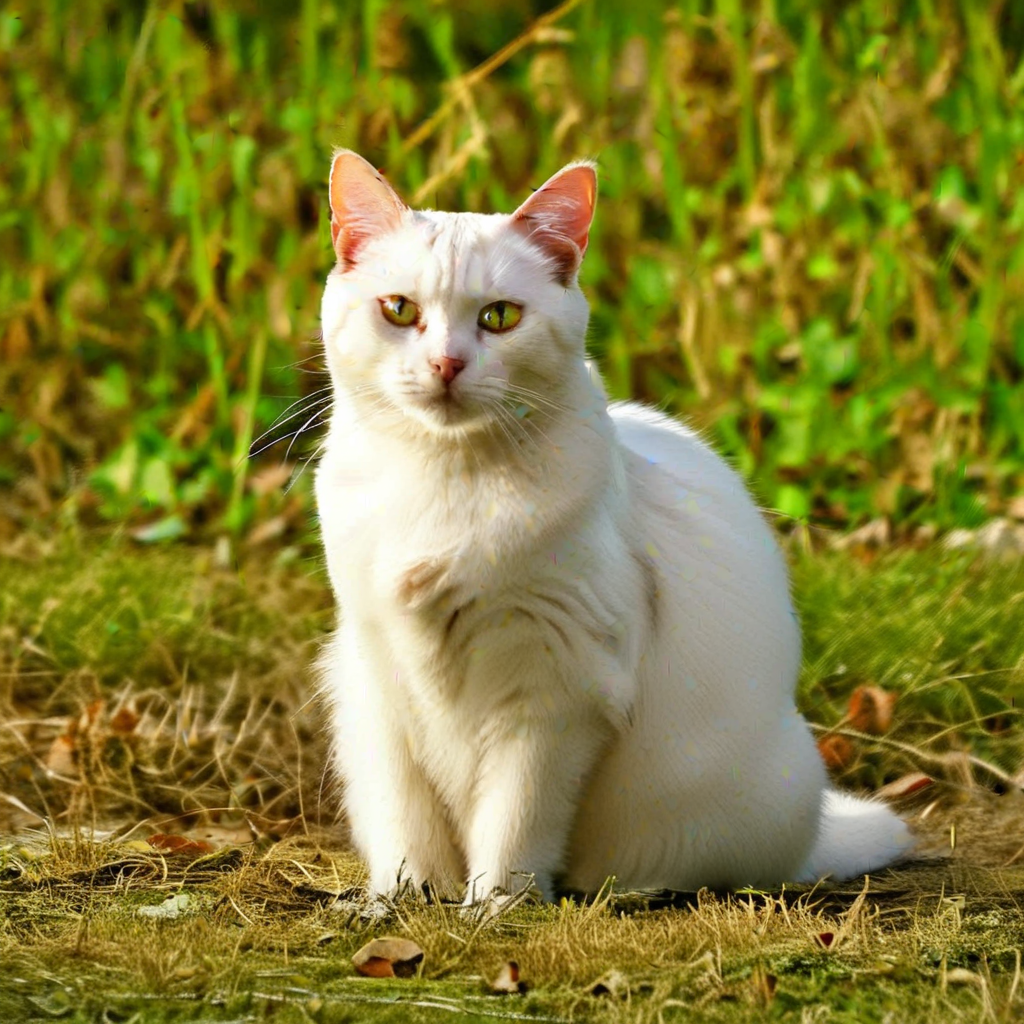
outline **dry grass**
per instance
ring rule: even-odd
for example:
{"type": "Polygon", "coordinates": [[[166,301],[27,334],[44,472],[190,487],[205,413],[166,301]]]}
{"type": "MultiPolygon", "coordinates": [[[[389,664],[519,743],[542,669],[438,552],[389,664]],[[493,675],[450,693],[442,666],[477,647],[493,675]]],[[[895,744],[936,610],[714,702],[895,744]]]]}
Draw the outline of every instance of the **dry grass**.
{"type": "Polygon", "coordinates": [[[726,896],[703,892],[671,901],[634,894],[610,895],[591,903],[518,908],[483,926],[445,905],[401,904],[388,922],[365,927],[330,908],[334,898],[360,883],[360,868],[351,856],[321,846],[308,835],[188,860],[147,853],[123,843],[90,844],[50,836],[37,848],[6,849],[2,861],[0,956],[8,967],[0,987],[0,1012],[10,1021],[30,1006],[75,1019],[124,1019],[143,1011],[142,1019],[256,1020],[276,1008],[285,1020],[436,1019],[439,1012],[618,1021],[686,1020],[695,1012],[706,1020],[807,1019],[805,1007],[822,1006],[814,1020],[1016,1020],[1024,1004],[1019,986],[1024,920],[1019,903],[1024,865],[992,872],[958,861],[887,874],[863,887],[726,896]],[[406,982],[371,982],[356,977],[349,957],[370,935],[391,932],[411,937],[427,952],[419,979],[406,982]],[[487,993],[486,983],[509,958],[517,961],[532,990],[525,997],[500,1000],[487,993]],[[190,905],[175,921],[142,920],[137,911],[175,894],[188,894],[190,905]],[[613,996],[593,996],[592,984],[614,971],[613,996]]]}
{"type": "Polygon", "coordinates": [[[140,551],[115,540],[83,550],[66,543],[43,556],[4,560],[0,624],[0,832],[47,820],[57,825],[175,819],[176,832],[198,822],[243,825],[246,812],[277,833],[303,812],[313,822],[320,817],[325,741],[306,666],[333,619],[329,595],[317,576],[253,559],[243,571],[219,567],[211,553],[140,551]]]}
{"type": "Polygon", "coordinates": [[[883,558],[867,566],[848,554],[796,558],[794,572],[808,640],[801,704],[820,726],[855,733],[841,722],[851,689],[870,680],[899,691],[894,724],[886,736],[855,736],[847,784],[878,784],[918,767],[939,780],[900,806],[919,831],[925,863],[872,878],[866,893],[859,886],[742,894],[614,894],[592,903],[518,908],[482,928],[447,905],[401,904],[390,920],[367,925],[330,905],[358,888],[363,871],[332,824],[335,803],[323,777],[326,749],[307,665],[333,615],[324,580],[285,564],[224,567],[206,550],[139,550],[114,537],[106,542],[63,542],[0,562],[0,856],[0,1018],[98,1021],[255,1020],[270,1014],[283,1021],[487,1019],[494,1015],[590,1020],[1002,1021],[1024,1013],[1018,966],[1024,938],[1024,801],[1019,782],[1021,732],[1015,706],[1021,654],[1015,595],[1023,590],[1020,569],[924,552],[883,558]],[[370,936],[390,932],[412,937],[427,951],[421,978],[403,982],[368,981],[354,976],[350,955],[370,936]],[[525,997],[498,999],[484,985],[507,959],[516,959],[532,989],[525,997]],[[175,921],[144,920],[137,911],[178,893],[190,896],[189,908],[175,921]],[[594,997],[589,986],[612,969],[622,973],[620,996],[594,997]],[[195,844],[172,854],[153,834],[181,836],[195,844]]]}

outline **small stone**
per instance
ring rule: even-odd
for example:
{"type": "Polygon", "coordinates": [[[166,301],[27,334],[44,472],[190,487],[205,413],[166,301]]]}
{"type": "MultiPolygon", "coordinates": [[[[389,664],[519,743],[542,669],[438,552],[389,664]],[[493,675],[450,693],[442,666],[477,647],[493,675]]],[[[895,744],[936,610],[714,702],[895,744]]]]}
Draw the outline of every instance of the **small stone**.
{"type": "Polygon", "coordinates": [[[630,990],[627,976],[620,971],[612,969],[592,984],[589,990],[592,996],[607,996],[613,998],[625,998],[630,990]]]}
{"type": "Polygon", "coordinates": [[[490,984],[490,991],[495,994],[524,994],[527,990],[527,983],[521,979],[518,962],[509,960],[505,963],[498,975],[490,984]]]}
{"type": "Polygon", "coordinates": [[[139,916],[159,920],[172,920],[176,919],[189,908],[190,898],[188,894],[180,893],[171,896],[161,903],[156,905],[146,905],[139,907],[137,912],[139,916]]]}
{"type": "Polygon", "coordinates": [[[948,550],[965,550],[976,546],[978,542],[976,532],[968,529],[955,529],[948,532],[943,539],[943,546],[948,550]]]}
{"type": "Polygon", "coordinates": [[[997,557],[1018,556],[1024,553],[1024,539],[1021,528],[1013,524],[1006,519],[997,518],[992,520],[978,530],[977,539],[981,547],[989,554],[997,557]]]}
{"type": "Polygon", "coordinates": [[[847,550],[859,548],[878,549],[886,547],[890,544],[892,535],[890,521],[886,518],[879,518],[869,522],[847,534],[839,537],[831,543],[836,550],[847,550]]]}

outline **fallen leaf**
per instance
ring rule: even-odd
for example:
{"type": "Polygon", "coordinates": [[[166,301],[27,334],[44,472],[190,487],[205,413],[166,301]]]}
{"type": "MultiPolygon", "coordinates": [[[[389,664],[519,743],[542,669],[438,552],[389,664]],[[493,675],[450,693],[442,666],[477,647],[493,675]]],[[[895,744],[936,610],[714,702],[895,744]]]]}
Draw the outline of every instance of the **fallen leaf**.
{"type": "Polygon", "coordinates": [[[110,721],[110,727],[113,732],[125,735],[133,733],[138,724],[140,719],[138,714],[131,708],[127,706],[122,706],[112,717],[110,721]]]}
{"type": "Polygon", "coordinates": [[[356,965],[356,971],[361,975],[373,978],[385,978],[396,977],[393,965],[391,961],[383,957],[374,956],[368,958],[361,963],[356,965]]]}
{"type": "Polygon", "coordinates": [[[121,849],[144,853],[152,853],[153,847],[148,843],[142,840],[130,840],[121,844],[121,849]]]}
{"type": "Polygon", "coordinates": [[[69,778],[76,778],[78,774],[75,758],[76,743],[74,737],[68,734],[61,734],[54,739],[45,758],[45,764],[47,771],[53,775],[69,778]]]}
{"type": "Polygon", "coordinates": [[[935,780],[921,772],[912,772],[881,787],[876,793],[876,797],[885,800],[900,800],[916,794],[932,785],[935,780]]]}
{"type": "Polygon", "coordinates": [[[269,838],[276,841],[303,830],[305,826],[305,821],[301,816],[279,819],[269,818],[249,810],[246,814],[246,821],[252,833],[258,838],[269,838]]]}
{"type": "Polygon", "coordinates": [[[850,741],[844,737],[836,735],[824,735],[817,743],[820,754],[827,768],[837,770],[847,767],[854,758],[854,749],[850,741]]]}
{"type": "Polygon", "coordinates": [[[200,826],[189,830],[189,834],[183,837],[197,844],[208,846],[210,851],[247,845],[254,841],[254,835],[247,822],[240,824],[213,824],[200,826]]]}
{"type": "Polygon", "coordinates": [[[147,838],[147,842],[153,849],[168,855],[178,855],[196,857],[214,852],[213,844],[200,840],[194,840],[178,835],[158,833],[147,838]]]}
{"type": "Polygon", "coordinates": [[[357,973],[367,977],[381,978],[394,977],[404,978],[413,976],[424,957],[424,951],[415,943],[407,939],[390,937],[371,940],[351,957],[357,973]]]}
{"type": "Polygon", "coordinates": [[[495,994],[524,994],[527,990],[527,983],[521,979],[518,963],[510,960],[505,963],[498,975],[490,984],[490,991],[495,994]]]}
{"type": "Polygon", "coordinates": [[[848,710],[848,719],[853,728],[872,735],[882,735],[889,731],[892,721],[893,710],[897,695],[876,685],[864,685],[856,688],[851,695],[848,710]]]}

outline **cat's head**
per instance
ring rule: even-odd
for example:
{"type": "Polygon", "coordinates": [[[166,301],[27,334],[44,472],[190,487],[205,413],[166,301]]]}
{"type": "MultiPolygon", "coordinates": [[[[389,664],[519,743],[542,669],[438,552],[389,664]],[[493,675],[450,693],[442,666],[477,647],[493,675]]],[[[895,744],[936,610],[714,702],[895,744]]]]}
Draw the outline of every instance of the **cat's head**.
{"type": "Polygon", "coordinates": [[[556,174],[511,215],[411,211],[379,173],[359,155],[343,149],[334,156],[330,176],[331,230],[338,262],[328,278],[322,305],[323,338],[335,388],[344,391],[359,413],[383,423],[418,424],[432,433],[457,435],[466,430],[528,415],[534,409],[555,408],[566,381],[577,376],[583,360],[588,307],[575,279],[587,245],[598,190],[592,164],[573,163],[556,174]]]}

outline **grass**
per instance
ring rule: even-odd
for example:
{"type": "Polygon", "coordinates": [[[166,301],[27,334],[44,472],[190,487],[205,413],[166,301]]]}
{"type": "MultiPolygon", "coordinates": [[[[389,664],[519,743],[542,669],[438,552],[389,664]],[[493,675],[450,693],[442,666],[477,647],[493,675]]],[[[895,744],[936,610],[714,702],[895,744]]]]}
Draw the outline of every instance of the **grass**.
{"type": "MultiPolygon", "coordinates": [[[[728,451],[768,505],[791,517],[842,525],[884,515],[908,526],[969,527],[1004,509],[1024,484],[1024,272],[1024,167],[1017,158],[1024,131],[1024,14],[1017,3],[964,0],[874,0],[827,9],[809,0],[686,0],[674,5],[571,0],[555,7],[532,0],[438,7],[427,0],[317,2],[262,8],[45,0],[0,14],[0,144],[11,156],[0,168],[0,536],[11,536],[33,521],[128,522],[150,541],[214,535],[303,537],[309,480],[284,492],[302,446],[279,445],[249,466],[241,455],[294,397],[315,398],[318,293],[330,262],[324,177],[333,145],[359,148],[414,202],[456,209],[509,210],[567,159],[598,156],[603,194],[582,278],[594,309],[590,341],[616,396],[637,395],[689,415],[728,451]]],[[[263,443],[317,423],[312,409],[273,429],[263,443]]]]}
{"type": "Polygon", "coordinates": [[[859,884],[771,893],[677,895],[616,893],[591,903],[518,908],[482,928],[445,905],[402,904],[390,920],[367,925],[330,905],[359,886],[364,874],[334,822],[334,795],[322,776],[328,753],[306,665],[333,617],[327,585],[314,566],[268,565],[254,555],[235,568],[220,566],[208,550],[139,547],[120,534],[20,547],[0,568],[0,928],[0,1017],[11,1020],[290,1021],[489,1019],[683,1020],[982,1021],[1017,1019],[1024,1006],[1018,964],[1023,941],[1024,807],[1020,784],[1023,645],[1016,606],[1024,593],[1024,568],[965,553],[906,550],[871,559],[862,551],[790,552],[807,642],[799,705],[820,730],[854,736],[840,782],[871,789],[924,769],[936,782],[896,803],[919,831],[922,863],[872,878],[862,899],[859,884]],[[414,938],[427,953],[420,977],[407,981],[370,981],[356,977],[349,958],[370,936],[391,933],[414,938]],[[858,735],[846,720],[851,694],[868,683],[898,694],[892,725],[881,735],[858,735]],[[525,997],[492,996],[485,983],[513,958],[531,987],[525,997]],[[178,920],[145,920],[137,911],[181,893],[191,901],[178,920]],[[178,854],[146,842],[153,833],[185,836],[198,845],[178,854]],[[625,977],[619,996],[593,996],[592,983],[613,969],[625,977]]]}
{"type": "Polygon", "coordinates": [[[1024,937],[1018,898],[1023,868],[990,874],[961,868],[900,873],[875,881],[866,894],[854,890],[726,897],[703,892],[687,905],[657,906],[629,897],[517,910],[482,928],[448,907],[402,906],[389,925],[353,929],[328,904],[356,876],[349,858],[325,854],[307,841],[286,841],[271,849],[250,850],[227,865],[197,861],[189,867],[107,845],[94,850],[94,866],[83,870],[81,855],[56,842],[44,867],[32,863],[0,895],[6,922],[0,936],[6,970],[0,985],[0,1011],[8,1021],[33,1019],[182,1021],[186,1020],[387,1021],[523,1019],[627,1021],[692,1020],[970,1021],[1019,1019],[1020,950],[1024,937]],[[427,951],[419,978],[406,981],[370,981],[356,977],[349,958],[373,933],[406,934],[427,951]],[[508,959],[515,959],[532,987],[523,998],[489,995],[487,983],[508,959]],[[191,902],[182,918],[165,922],[140,919],[139,907],[158,905],[170,894],[187,894],[191,902]],[[614,970],[624,978],[614,995],[592,996],[591,987],[614,970]]]}

